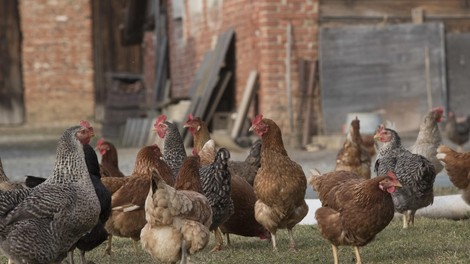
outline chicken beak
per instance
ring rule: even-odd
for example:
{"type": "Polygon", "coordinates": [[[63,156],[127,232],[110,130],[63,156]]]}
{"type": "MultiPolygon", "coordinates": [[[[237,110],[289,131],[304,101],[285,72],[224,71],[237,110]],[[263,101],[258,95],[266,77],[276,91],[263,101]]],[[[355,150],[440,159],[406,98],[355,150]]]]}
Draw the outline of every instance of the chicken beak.
{"type": "Polygon", "coordinates": [[[393,186],[398,187],[402,187],[401,183],[397,181],[396,180],[393,184],[393,186]]]}
{"type": "Polygon", "coordinates": [[[376,141],[380,139],[380,135],[376,134],[375,134],[373,138],[375,142],[376,141]]]}
{"type": "Polygon", "coordinates": [[[253,130],[255,129],[254,126],[252,126],[249,128],[249,132],[255,131],[253,130]]]}

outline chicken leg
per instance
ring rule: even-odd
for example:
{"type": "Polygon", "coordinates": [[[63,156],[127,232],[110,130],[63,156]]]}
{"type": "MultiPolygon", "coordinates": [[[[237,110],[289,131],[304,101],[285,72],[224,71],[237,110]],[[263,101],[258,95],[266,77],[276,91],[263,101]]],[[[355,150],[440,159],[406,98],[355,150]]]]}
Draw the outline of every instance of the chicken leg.
{"type": "Polygon", "coordinates": [[[354,246],[354,249],[356,257],[356,264],[360,264],[362,263],[359,251],[359,248],[356,246],[354,246]]]}
{"type": "Polygon", "coordinates": [[[403,228],[405,229],[409,227],[410,225],[414,225],[414,219],[416,211],[414,210],[408,210],[403,213],[403,228]]]}
{"type": "Polygon", "coordinates": [[[271,233],[272,244],[273,246],[273,251],[277,252],[278,251],[277,247],[276,238],[276,233],[271,233]]]}
{"type": "Polygon", "coordinates": [[[332,244],[332,248],[334,261],[334,264],[339,264],[338,257],[337,247],[336,246],[332,244]]]}
{"type": "Polygon", "coordinates": [[[138,241],[133,239],[132,238],[133,245],[135,252],[136,255],[139,255],[140,253],[139,249],[138,248],[138,241]]]}
{"type": "Polygon", "coordinates": [[[296,251],[296,245],[293,235],[293,231],[291,227],[289,230],[288,228],[288,235],[290,240],[289,247],[291,251],[296,251]]]}
{"type": "Polygon", "coordinates": [[[187,264],[187,258],[186,245],[186,241],[183,239],[181,243],[181,259],[180,264],[187,264]]]}

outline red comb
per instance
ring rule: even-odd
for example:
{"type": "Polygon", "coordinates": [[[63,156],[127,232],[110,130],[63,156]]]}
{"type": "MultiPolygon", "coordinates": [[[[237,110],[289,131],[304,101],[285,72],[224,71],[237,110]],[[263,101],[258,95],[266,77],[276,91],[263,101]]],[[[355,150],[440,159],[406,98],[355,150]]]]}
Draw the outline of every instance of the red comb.
{"type": "Polygon", "coordinates": [[[255,117],[252,121],[252,125],[258,125],[261,121],[263,119],[263,115],[261,114],[260,114],[256,116],[255,117]]]}
{"type": "Polygon", "coordinates": [[[388,171],[387,174],[387,176],[394,180],[398,180],[395,173],[392,171],[388,171]]]}
{"type": "Polygon", "coordinates": [[[89,122],[85,120],[81,120],[80,122],[80,126],[84,127],[88,129],[92,127],[91,126],[89,122]]]}
{"type": "Polygon", "coordinates": [[[100,138],[97,142],[97,146],[101,146],[104,142],[105,141],[104,138],[100,138]]]}
{"type": "Polygon", "coordinates": [[[194,118],[192,114],[189,114],[188,117],[188,121],[195,119],[194,118]]]}
{"type": "Polygon", "coordinates": [[[167,120],[167,116],[163,114],[159,116],[156,121],[154,125],[155,129],[158,125],[159,124],[166,121],[167,120]]]}
{"type": "Polygon", "coordinates": [[[444,111],[444,109],[441,105],[440,107],[436,107],[431,110],[434,111],[435,111],[443,113],[444,111]]]}

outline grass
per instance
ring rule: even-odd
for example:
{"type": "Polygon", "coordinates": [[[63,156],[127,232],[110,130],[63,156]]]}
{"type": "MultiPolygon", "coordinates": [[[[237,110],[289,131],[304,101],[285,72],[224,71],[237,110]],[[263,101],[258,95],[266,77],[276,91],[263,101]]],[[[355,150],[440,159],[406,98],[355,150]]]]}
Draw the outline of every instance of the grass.
{"type": "MultiPolygon", "coordinates": [[[[402,229],[402,220],[393,220],[387,228],[377,235],[375,240],[361,249],[361,255],[363,263],[381,263],[385,264],[394,263],[404,264],[409,263],[435,263],[445,264],[450,263],[470,263],[470,252],[468,247],[470,240],[470,220],[462,220],[458,221],[441,219],[416,218],[415,226],[406,230],[402,229]]],[[[288,238],[286,230],[279,230],[278,235],[278,253],[274,253],[270,242],[256,238],[248,238],[232,235],[230,247],[225,246],[222,251],[214,253],[209,252],[214,246],[213,235],[207,247],[202,251],[190,257],[192,263],[218,263],[231,264],[250,263],[254,264],[269,263],[333,263],[331,245],[321,237],[316,227],[311,225],[302,225],[295,228],[294,233],[297,244],[298,252],[292,252],[288,251],[288,238]]],[[[130,239],[113,237],[113,253],[112,264],[145,263],[157,263],[138,245],[140,254],[136,254],[130,239]]],[[[105,243],[87,254],[87,259],[97,263],[109,263],[109,257],[104,255],[105,243]]],[[[349,247],[339,247],[339,263],[355,263],[353,249],[349,247]]],[[[441,195],[458,194],[459,190],[453,186],[434,188],[434,195],[441,195]]],[[[75,262],[80,264],[78,252],[75,252],[75,262]]],[[[0,257],[0,263],[7,263],[6,257],[0,257]]]]}
{"type": "MultiPolygon", "coordinates": [[[[470,235],[470,220],[464,220],[457,221],[442,219],[430,219],[421,217],[416,219],[415,226],[406,230],[402,229],[402,220],[393,220],[387,228],[377,235],[375,240],[361,249],[361,255],[363,263],[381,263],[385,264],[396,263],[402,264],[411,263],[437,263],[441,264],[470,263],[470,253],[469,249],[470,235]]],[[[286,230],[279,230],[278,235],[278,241],[279,253],[274,253],[269,241],[231,235],[232,245],[219,252],[213,253],[208,252],[214,247],[212,235],[209,245],[202,251],[190,257],[192,263],[222,263],[226,264],[255,263],[333,263],[331,245],[320,236],[316,226],[304,225],[297,226],[294,230],[298,251],[292,252],[288,250],[288,238],[286,230]]],[[[113,241],[113,264],[144,263],[155,263],[148,254],[139,247],[139,255],[135,253],[130,239],[116,238],[113,241]]],[[[98,263],[108,263],[108,258],[103,256],[105,246],[104,244],[87,254],[88,259],[98,263]]],[[[339,247],[339,263],[355,263],[353,249],[349,247],[339,247]]],[[[2,257],[2,263],[6,263],[6,259],[2,257]]]]}

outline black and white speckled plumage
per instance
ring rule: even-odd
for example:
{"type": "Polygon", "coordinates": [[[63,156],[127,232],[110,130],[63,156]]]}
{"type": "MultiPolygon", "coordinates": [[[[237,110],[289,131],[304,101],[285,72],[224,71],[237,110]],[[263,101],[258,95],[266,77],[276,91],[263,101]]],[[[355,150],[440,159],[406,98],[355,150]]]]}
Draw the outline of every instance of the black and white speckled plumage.
{"type": "Polygon", "coordinates": [[[199,171],[200,175],[203,192],[208,199],[212,209],[212,223],[210,227],[211,231],[215,230],[218,226],[227,220],[234,212],[234,205],[231,196],[231,175],[227,167],[228,161],[230,157],[230,152],[224,148],[220,148],[217,153],[215,161],[209,165],[201,167],[199,171]]]}
{"type": "Polygon", "coordinates": [[[100,205],[89,176],[86,165],[82,145],[76,136],[81,129],[80,125],[66,129],[58,143],[56,163],[52,174],[43,184],[31,189],[24,189],[5,192],[0,192],[0,246],[4,254],[11,258],[16,263],[50,263],[59,262],[66,257],[67,253],[75,242],[92,228],[97,223],[100,210],[100,205]]]}
{"type": "Polygon", "coordinates": [[[431,162],[421,155],[414,154],[404,148],[401,144],[401,140],[396,131],[389,129],[384,129],[391,133],[392,137],[390,141],[383,144],[379,149],[375,166],[375,172],[379,175],[384,175],[389,171],[394,171],[403,188],[399,188],[392,195],[396,211],[402,213],[408,210],[414,211],[432,204],[433,200],[433,186],[436,175],[435,169],[431,162]]]}
{"type": "Polygon", "coordinates": [[[166,131],[164,141],[163,156],[163,160],[168,164],[172,171],[175,178],[184,161],[187,156],[185,148],[183,139],[176,125],[168,121],[163,122],[166,126],[166,131]]]}

